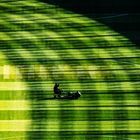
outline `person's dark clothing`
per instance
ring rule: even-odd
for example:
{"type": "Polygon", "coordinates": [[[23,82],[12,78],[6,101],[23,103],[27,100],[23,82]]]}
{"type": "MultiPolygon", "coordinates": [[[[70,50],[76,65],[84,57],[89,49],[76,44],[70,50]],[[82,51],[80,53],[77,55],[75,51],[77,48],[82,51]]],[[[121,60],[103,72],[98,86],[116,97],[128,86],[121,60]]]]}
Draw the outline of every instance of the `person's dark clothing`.
{"type": "Polygon", "coordinates": [[[59,84],[55,84],[54,87],[54,97],[56,97],[56,94],[59,98],[61,94],[61,90],[59,88],[59,84]]]}
{"type": "Polygon", "coordinates": [[[61,90],[60,92],[59,85],[55,84],[54,89],[54,94],[60,94],[61,90]]]}

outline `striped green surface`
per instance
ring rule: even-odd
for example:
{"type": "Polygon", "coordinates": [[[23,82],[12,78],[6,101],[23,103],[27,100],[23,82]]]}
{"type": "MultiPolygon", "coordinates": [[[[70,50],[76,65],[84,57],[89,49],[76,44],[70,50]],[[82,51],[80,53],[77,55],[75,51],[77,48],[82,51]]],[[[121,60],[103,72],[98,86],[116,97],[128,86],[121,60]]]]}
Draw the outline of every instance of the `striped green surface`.
{"type": "Polygon", "coordinates": [[[140,50],[127,39],[104,25],[81,15],[66,11],[57,7],[37,1],[31,0],[0,0],[0,140],[49,140],[53,139],[58,140],[90,140],[94,139],[101,140],[140,140],[140,101],[140,97],[139,93],[140,89],[140,50]],[[64,91],[73,91],[80,90],[83,96],[77,100],[53,100],[53,86],[55,82],[59,82],[64,91]]]}

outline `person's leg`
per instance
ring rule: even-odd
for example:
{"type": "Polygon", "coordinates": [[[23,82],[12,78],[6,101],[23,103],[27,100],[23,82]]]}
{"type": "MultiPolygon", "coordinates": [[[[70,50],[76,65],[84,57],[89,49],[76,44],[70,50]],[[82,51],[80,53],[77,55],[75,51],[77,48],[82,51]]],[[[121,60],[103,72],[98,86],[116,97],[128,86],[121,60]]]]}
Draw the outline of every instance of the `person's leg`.
{"type": "Polygon", "coordinates": [[[61,94],[58,94],[58,98],[61,98],[61,94]]]}
{"type": "Polygon", "coordinates": [[[61,98],[61,90],[59,90],[58,97],[61,98]]]}
{"type": "Polygon", "coordinates": [[[54,94],[54,98],[56,98],[56,94],[54,94]]]}

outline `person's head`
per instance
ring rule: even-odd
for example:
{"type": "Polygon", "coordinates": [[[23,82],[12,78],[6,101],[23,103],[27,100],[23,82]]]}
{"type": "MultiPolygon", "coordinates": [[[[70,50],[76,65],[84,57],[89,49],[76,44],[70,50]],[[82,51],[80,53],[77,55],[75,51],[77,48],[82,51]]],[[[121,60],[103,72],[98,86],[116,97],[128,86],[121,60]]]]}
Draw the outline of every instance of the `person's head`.
{"type": "Polygon", "coordinates": [[[54,84],[56,85],[54,86],[59,87],[59,84],[57,83],[54,84]]]}

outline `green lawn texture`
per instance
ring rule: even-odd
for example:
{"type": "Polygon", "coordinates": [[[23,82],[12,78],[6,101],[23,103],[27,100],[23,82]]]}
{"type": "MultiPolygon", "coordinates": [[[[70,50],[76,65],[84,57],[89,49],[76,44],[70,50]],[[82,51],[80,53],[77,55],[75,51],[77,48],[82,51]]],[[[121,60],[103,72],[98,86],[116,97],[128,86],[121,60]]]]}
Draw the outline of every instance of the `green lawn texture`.
{"type": "Polygon", "coordinates": [[[112,29],[94,20],[92,20],[82,15],[71,12],[49,4],[39,2],[39,0],[1,0],[0,3],[0,140],[140,140],[140,132],[140,97],[139,93],[140,89],[140,50],[126,38],[112,29]],[[81,98],[77,100],[50,99],[53,97],[53,87],[55,82],[60,83],[60,87],[66,92],[79,90],[82,94],[81,98]]]}

